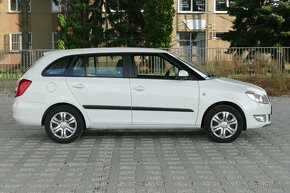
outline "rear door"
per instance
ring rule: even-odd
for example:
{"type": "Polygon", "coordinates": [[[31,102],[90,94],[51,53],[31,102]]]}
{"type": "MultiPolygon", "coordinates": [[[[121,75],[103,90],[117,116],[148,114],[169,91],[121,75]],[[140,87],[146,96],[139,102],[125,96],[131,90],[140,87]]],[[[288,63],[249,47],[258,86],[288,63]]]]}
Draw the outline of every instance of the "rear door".
{"type": "Polygon", "coordinates": [[[127,69],[126,56],[122,54],[92,54],[90,55],[81,55],[76,57],[68,72],[66,79],[67,84],[73,94],[85,111],[88,116],[90,121],[95,124],[107,124],[112,125],[117,124],[126,124],[124,125],[132,124],[131,113],[131,103],[130,88],[127,69]]]}

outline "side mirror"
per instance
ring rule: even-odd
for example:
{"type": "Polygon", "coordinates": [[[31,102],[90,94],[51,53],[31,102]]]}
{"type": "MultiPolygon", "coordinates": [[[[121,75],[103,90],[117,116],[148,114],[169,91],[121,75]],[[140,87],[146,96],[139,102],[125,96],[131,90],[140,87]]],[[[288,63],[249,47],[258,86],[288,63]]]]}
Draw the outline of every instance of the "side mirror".
{"type": "Polygon", "coordinates": [[[178,73],[178,79],[180,79],[185,80],[189,78],[189,76],[188,72],[184,70],[180,70],[178,73]]]}

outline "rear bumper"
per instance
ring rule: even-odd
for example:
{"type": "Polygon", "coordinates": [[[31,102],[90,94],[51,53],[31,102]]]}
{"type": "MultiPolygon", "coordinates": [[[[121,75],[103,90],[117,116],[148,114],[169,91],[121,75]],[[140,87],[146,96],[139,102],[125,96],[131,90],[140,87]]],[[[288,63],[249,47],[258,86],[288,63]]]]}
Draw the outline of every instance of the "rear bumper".
{"type": "Polygon", "coordinates": [[[12,110],[13,114],[13,118],[19,123],[23,125],[36,126],[41,126],[41,120],[46,108],[46,105],[41,103],[35,103],[23,100],[18,100],[18,98],[15,98],[12,110]]]}

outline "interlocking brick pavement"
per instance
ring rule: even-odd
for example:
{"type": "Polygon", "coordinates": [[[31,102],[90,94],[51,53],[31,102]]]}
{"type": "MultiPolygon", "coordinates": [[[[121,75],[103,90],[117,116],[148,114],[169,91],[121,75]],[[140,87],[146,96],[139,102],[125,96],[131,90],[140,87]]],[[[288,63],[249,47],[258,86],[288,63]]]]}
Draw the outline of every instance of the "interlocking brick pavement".
{"type": "Polygon", "coordinates": [[[227,144],[220,144],[210,141],[202,130],[188,131],[128,131],[88,131],[78,141],[68,144],[57,144],[48,139],[43,128],[22,126],[14,122],[11,116],[11,107],[13,100],[12,96],[2,92],[0,96],[0,193],[15,192],[23,192],[38,193],[42,192],[51,193],[57,192],[62,193],[188,193],[201,193],[206,192],[213,193],[246,193],[255,192],[262,193],[269,192],[273,193],[290,192],[290,98],[286,97],[272,98],[273,112],[273,123],[270,127],[249,130],[243,133],[235,142],[227,144]]]}

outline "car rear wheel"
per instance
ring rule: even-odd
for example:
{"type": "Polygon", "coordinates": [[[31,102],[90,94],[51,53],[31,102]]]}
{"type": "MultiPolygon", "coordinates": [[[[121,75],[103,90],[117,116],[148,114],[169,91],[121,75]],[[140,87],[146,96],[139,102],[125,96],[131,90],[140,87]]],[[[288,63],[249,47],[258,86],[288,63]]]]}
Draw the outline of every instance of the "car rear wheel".
{"type": "Polygon", "coordinates": [[[241,133],[243,129],[243,119],[240,113],[234,108],[230,106],[226,105],[220,105],[211,109],[206,115],[204,125],[207,132],[210,138],[214,141],[222,143],[226,143],[234,141],[241,133]]]}
{"type": "Polygon", "coordinates": [[[82,133],[84,129],[84,121],[81,114],[74,108],[70,106],[64,105],[60,105],[62,106],[57,106],[50,110],[47,114],[44,121],[45,125],[45,129],[47,134],[49,138],[56,142],[61,143],[69,143],[77,139],[82,133]]]}

